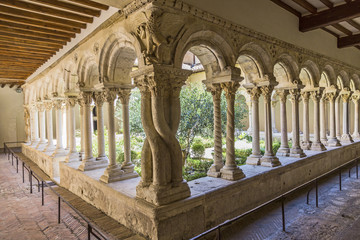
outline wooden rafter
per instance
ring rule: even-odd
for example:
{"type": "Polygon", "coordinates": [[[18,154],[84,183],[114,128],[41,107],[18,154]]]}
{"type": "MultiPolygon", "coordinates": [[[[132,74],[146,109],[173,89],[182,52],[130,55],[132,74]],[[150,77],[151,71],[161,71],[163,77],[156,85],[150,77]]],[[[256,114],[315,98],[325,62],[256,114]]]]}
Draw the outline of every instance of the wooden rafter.
{"type": "Polygon", "coordinates": [[[81,4],[85,6],[86,6],[99,9],[104,10],[108,10],[109,7],[106,5],[98,3],[93,1],[87,0],[70,0],[70,1],[81,4]]]}
{"type": "Polygon", "coordinates": [[[329,33],[337,38],[340,36],[336,33],[324,27],[322,28],[321,29],[329,33]]]}
{"type": "Polygon", "coordinates": [[[360,24],[359,24],[353,20],[347,20],[347,24],[348,23],[352,26],[358,30],[360,30],[360,24]]]}
{"type": "Polygon", "coordinates": [[[60,47],[66,44],[66,41],[62,41],[58,40],[48,39],[36,37],[26,36],[18,34],[15,34],[0,30],[0,36],[6,37],[19,40],[29,40],[40,43],[44,43],[46,44],[60,47]]]}
{"type": "Polygon", "coordinates": [[[304,32],[334,24],[351,19],[355,18],[360,16],[360,0],[356,0],[347,4],[340,5],[324,11],[306,16],[300,18],[300,25],[299,27],[300,31],[304,32]]]}
{"type": "Polygon", "coordinates": [[[327,0],[320,0],[323,4],[329,8],[333,8],[334,6],[334,5],[331,1],[327,0]]]}
{"type": "Polygon", "coordinates": [[[348,36],[339,38],[338,41],[338,48],[343,48],[348,47],[355,46],[359,44],[360,44],[360,34],[356,34],[354,35],[348,36]]]}
{"type": "Polygon", "coordinates": [[[290,12],[299,17],[301,17],[301,13],[296,10],[287,4],[283,2],[280,0],[270,0],[281,7],[286,10],[290,12]]]}
{"type": "Polygon", "coordinates": [[[347,35],[352,35],[352,32],[346,28],[341,25],[337,23],[332,25],[332,26],[338,30],[346,34],[347,35]]]}
{"type": "Polygon", "coordinates": [[[305,0],[291,0],[300,6],[307,10],[311,13],[315,13],[317,12],[317,8],[315,7],[311,4],[305,0]]]}

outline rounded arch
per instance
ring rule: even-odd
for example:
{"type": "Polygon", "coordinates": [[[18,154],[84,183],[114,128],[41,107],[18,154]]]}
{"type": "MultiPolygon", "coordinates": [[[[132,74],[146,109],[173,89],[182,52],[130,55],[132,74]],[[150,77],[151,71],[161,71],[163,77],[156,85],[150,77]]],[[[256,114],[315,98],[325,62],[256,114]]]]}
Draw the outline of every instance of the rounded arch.
{"type": "Polygon", "coordinates": [[[360,90],[359,85],[360,87],[360,78],[358,74],[352,74],[351,76],[351,80],[353,83],[355,90],[360,90]]]}
{"type": "Polygon", "coordinates": [[[203,57],[198,57],[200,61],[205,62],[203,63],[204,69],[207,62],[212,62],[211,65],[216,66],[220,69],[213,68],[209,65],[208,69],[212,72],[220,71],[224,69],[228,66],[235,66],[235,56],[232,50],[234,47],[228,42],[219,34],[213,30],[202,30],[200,26],[198,27],[193,27],[185,32],[176,47],[174,57],[174,67],[181,68],[184,57],[187,52],[191,49],[199,54],[203,54],[203,57]],[[200,47],[197,50],[196,47],[200,47]]]}
{"type": "Polygon", "coordinates": [[[84,90],[91,90],[96,84],[100,83],[99,78],[99,70],[98,65],[96,61],[96,59],[94,55],[85,53],[80,60],[78,66],[78,72],[77,72],[80,89],[81,88],[84,90]]]}
{"type": "Polygon", "coordinates": [[[334,68],[330,65],[325,65],[325,67],[323,69],[322,74],[325,74],[329,83],[329,85],[327,86],[336,85],[337,78],[335,72],[334,68]]]}
{"type": "Polygon", "coordinates": [[[350,84],[350,81],[348,73],[343,70],[342,69],[339,73],[337,80],[337,81],[341,80],[341,84],[342,88],[340,89],[344,89],[345,87],[349,88],[350,84]]]}
{"type": "Polygon", "coordinates": [[[143,58],[138,56],[142,56],[136,45],[137,41],[122,33],[114,33],[107,39],[103,46],[100,54],[99,65],[99,70],[101,81],[106,82],[118,82],[127,84],[131,83],[130,73],[137,58],[139,67],[144,66],[143,58]]]}
{"type": "Polygon", "coordinates": [[[78,74],[75,62],[72,60],[70,60],[65,63],[64,72],[64,82],[65,92],[73,92],[78,90],[77,84],[78,80],[78,74]]]}
{"type": "Polygon", "coordinates": [[[273,69],[273,72],[277,82],[279,83],[278,87],[281,88],[282,86],[286,86],[293,83],[293,80],[297,79],[297,76],[299,76],[299,69],[298,65],[292,56],[291,56],[287,54],[283,54],[279,56],[279,57],[275,62],[273,69]]]}
{"type": "Polygon", "coordinates": [[[329,79],[329,77],[327,73],[326,72],[322,72],[321,75],[319,82],[319,87],[323,87],[326,88],[331,86],[332,85],[329,79]]]}
{"type": "Polygon", "coordinates": [[[318,67],[314,62],[310,60],[307,60],[302,64],[299,77],[303,85],[305,85],[305,88],[314,88],[319,86],[319,82],[321,77],[320,72],[318,67]]]}
{"type": "Polygon", "coordinates": [[[65,88],[64,75],[64,71],[59,69],[57,69],[53,75],[55,77],[52,79],[54,83],[54,87],[53,92],[55,92],[59,95],[57,96],[64,96],[65,88]]]}

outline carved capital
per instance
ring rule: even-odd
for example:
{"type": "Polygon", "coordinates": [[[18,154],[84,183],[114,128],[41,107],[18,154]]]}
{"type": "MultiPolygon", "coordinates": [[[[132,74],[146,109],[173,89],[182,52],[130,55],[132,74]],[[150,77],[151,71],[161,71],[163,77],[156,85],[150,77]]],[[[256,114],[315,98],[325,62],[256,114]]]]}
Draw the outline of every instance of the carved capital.
{"type": "Polygon", "coordinates": [[[98,107],[102,107],[104,102],[106,101],[104,92],[94,92],[93,97],[95,104],[98,107]]]}
{"type": "Polygon", "coordinates": [[[261,93],[260,89],[257,87],[253,87],[255,88],[247,89],[247,92],[250,96],[251,101],[258,101],[261,93]]]}
{"type": "Polygon", "coordinates": [[[287,90],[277,90],[276,93],[279,97],[280,101],[284,103],[285,101],[286,103],[287,97],[289,95],[289,91],[287,90]]]}
{"type": "Polygon", "coordinates": [[[310,92],[310,96],[313,101],[316,102],[320,101],[320,100],[322,97],[322,91],[320,90],[316,90],[318,91],[314,91],[310,92]]]}
{"type": "Polygon", "coordinates": [[[264,101],[265,103],[269,103],[271,100],[271,95],[274,88],[273,86],[269,85],[267,86],[263,86],[260,88],[261,92],[262,93],[264,97],[264,101]]]}
{"type": "Polygon", "coordinates": [[[360,95],[356,94],[354,94],[351,96],[351,99],[355,105],[356,104],[358,103],[360,99],[360,95]]]}
{"type": "Polygon", "coordinates": [[[118,96],[122,104],[127,105],[129,102],[130,97],[131,93],[131,89],[122,89],[121,87],[118,91],[118,96]]]}
{"type": "Polygon", "coordinates": [[[221,88],[224,90],[226,98],[229,99],[234,98],[237,91],[240,86],[240,83],[236,81],[232,81],[232,82],[221,83],[221,88]]]}
{"type": "Polygon", "coordinates": [[[306,92],[301,92],[301,97],[303,101],[304,102],[308,103],[310,98],[310,92],[304,91],[306,92]]]}
{"type": "Polygon", "coordinates": [[[326,94],[326,99],[331,102],[335,101],[338,95],[336,92],[329,92],[327,93],[326,94]]]}
{"type": "Polygon", "coordinates": [[[221,98],[222,89],[220,84],[210,84],[206,86],[206,90],[212,94],[213,98],[214,101],[218,101],[222,99],[221,98]]]}
{"type": "Polygon", "coordinates": [[[79,101],[80,105],[84,106],[87,105],[91,105],[92,101],[93,101],[92,96],[93,98],[93,93],[91,92],[80,92],[80,96],[78,97],[80,97],[79,101]]]}
{"type": "Polygon", "coordinates": [[[340,96],[344,103],[348,102],[350,99],[351,94],[341,94],[340,96]]]}
{"type": "Polygon", "coordinates": [[[112,105],[117,98],[117,95],[118,89],[114,88],[106,88],[104,92],[104,99],[107,103],[111,104],[112,102],[112,105]]]}
{"type": "Polygon", "coordinates": [[[291,103],[292,102],[299,102],[301,96],[300,89],[291,89],[289,90],[290,96],[291,103]]]}
{"type": "Polygon", "coordinates": [[[37,102],[36,105],[38,111],[41,112],[45,111],[45,107],[43,103],[44,102],[37,102]]]}
{"type": "Polygon", "coordinates": [[[45,101],[44,104],[46,110],[48,111],[52,109],[53,107],[53,102],[51,101],[45,101]]]}
{"type": "Polygon", "coordinates": [[[63,102],[64,104],[63,100],[57,99],[55,100],[53,100],[53,105],[56,110],[61,110],[63,106],[63,102]]]}
{"type": "Polygon", "coordinates": [[[77,102],[77,99],[74,97],[68,97],[66,100],[66,105],[70,107],[74,107],[77,102]]]}

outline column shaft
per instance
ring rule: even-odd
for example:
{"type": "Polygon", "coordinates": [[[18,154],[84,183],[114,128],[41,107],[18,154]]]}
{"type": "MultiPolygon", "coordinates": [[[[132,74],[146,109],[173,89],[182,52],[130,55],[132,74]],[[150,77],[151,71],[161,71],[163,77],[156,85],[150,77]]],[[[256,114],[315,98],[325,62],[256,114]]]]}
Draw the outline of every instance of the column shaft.
{"type": "Polygon", "coordinates": [[[350,134],[349,125],[349,119],[350,121],[349,114],[349,104],[350,94],[343,94],[341,95],[341,99],[343,102],[343,133],[341,137],[341,143],[352,143],[353,141],[353,140],[350,134]]]}
{"type": "Polygon", "coordinates": [[[314,103],[314,141],[313,141],[311,146],[311,150],[316,151],[322,151],[326,150],[326,149],[320,140],[320,113],[319,109],[320,107],[319,102],[322,94],[322,90],[320,89],[321,90],[311,92],[311,97],[314,103]]]}
{"type": "Polygon", "coordinates": [[[353,136],[352,136],[354,140],[358,140],[360,139],[359,126],[359,100],[360,96],[358,95],[352,95],[352,100],[354,104],[354,131],[353,136]]]}
{"type": "Polygon", "coordinates": [[[289,156],[290,152],[290,149],[288,143],[288,139],[287,122],[287,118],[286,103],[288,92],[287,90],[279,90],[277,93],[277,94],[280,98],[280,108],[281,128],[281,145],[277,152],[277,156],[289,156]]]}
{"type": "Polygon", "coordinates": [[[293,133],[292,140],[292,147],[290,151],[290,157],[295,157],[299,158],[304,157],[306,156],[302,149],[300,147],[300,141],[299,114],[299,110],[300,90],[298,89],[291,89],[290,91],[292,106],[292,135],[293,133]]]}
{"type": "Polygon", "coordinates": [[[308,92],[302,92],[301,94],[303,102],[303,140],[301,144],[302,149],[304,150],[308,150],[311,148],[311,144],[309,132],[309,99],[310,93],[308,92]]]}
{"type": "Polygon", "coordinates": [[[322,144],[323,142],[323,145],[327,145],[327,141],[326,126],[327,121],[326,116],[326,101],[324,97],[323,96],[320,100],[320,139],[322,144]]]}
{"type": "Polygon", "coordinates": [[[330,108],[329,112],[330,122],[330,134],[328,140],[328,146],[331,147],[337,146],[341,146],[341,143],[340,145],[339,141],[336,136],[336,117],[335,113],[336,111],[335,106],[335,102],[337,95],[336,91],[331,93],[327,93],[327,97],[329,100],[329,104],[330,104],[329,108],[330,108]]]}

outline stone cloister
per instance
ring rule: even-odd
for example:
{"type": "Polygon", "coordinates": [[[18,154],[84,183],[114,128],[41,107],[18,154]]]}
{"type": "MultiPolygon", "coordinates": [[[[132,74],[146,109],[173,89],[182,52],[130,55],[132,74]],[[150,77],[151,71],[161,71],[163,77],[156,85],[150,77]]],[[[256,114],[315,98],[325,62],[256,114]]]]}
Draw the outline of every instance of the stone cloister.
{"type": "Polygon", "coordinates": [[[359,127],[360,70],[345,63],[293,45],[238,25],[179,1],[139,1],[132,3],[108,20],[94,33],[45,71],[24,85],[27,141],[23,146],[23,153],[37,163],[52,179],[126,226],[148,237],[155,239],[180,239],[194,236],[211,227],[252,208],[353,158],[358,153],[359,127]],[[176,135],[180,120],[180,92],[191,72],[182,68],[183,58],[189,50],[199,59],[204,68],[207,79],[203,82],[213,97],[214,117],[214,162],[205,178],[199,179],[199,184],[184,181],[182,175],[182,151],[176,135]],[[252,137],[252,153],[248,158],[245,166],[238,167],[235,162],[234,111],[235,94],[239,91],[245,92],[249,107],[249,125],[252,137]],[[137,87],[141,93],[141,119],[146,136],[141,155],[141,177],[135,172],[130,153],[129,102],[131,91],[137,87]],[[121,166],[116,162],[114,105],[120,100],[122,107],[124,145],[124,161],[121,166]],[[222,157],[222,141],[220,99],[222,93],[226,95],[227,110],[226,135],[226,159],[224,164],[222,157]],[[96,106],[98,141],[98,156],[92,155],[92,108],[96,106]],[[275,118],[280,119],[281,146],[276,155],[272,150],[273,134],[276,128],[275,118]],[[81,151],[76,150],[76,119],[80,119],[81,151]],[[260,135],[262,122],[265,136],[265,154],[260,154],[260,135]],[[109,154],[105,155],[105,141],[109,146],[109,154]],[[108,139],[104,135],[105,123],[108,129],[108,139]],[[280,107],[280,111],[275,111],[276,102],[280,107]]]}

